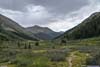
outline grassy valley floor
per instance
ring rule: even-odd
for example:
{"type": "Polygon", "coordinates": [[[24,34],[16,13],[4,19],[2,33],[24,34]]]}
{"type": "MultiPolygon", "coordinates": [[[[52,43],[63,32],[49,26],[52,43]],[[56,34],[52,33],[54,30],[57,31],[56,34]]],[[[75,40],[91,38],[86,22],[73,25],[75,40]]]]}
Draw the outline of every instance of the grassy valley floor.
{"type": "MultiPolygon", "coordinates": [[[[94,58],[99,52],[100,54],[100,45],[99,38],[91,38],[89,39],[80,40],[74,41],[69,41],[65,43],[60,43],[52,41],[37,41],[39,42],[31,41],[21,41],[23,42],[19,41],[14,42],[8,41],[1,41],[0,48],[0,66],[3,67],[84,67],[82,66],[87,67],[85,66],[89,64],[89,62],[92,66],[93,65],[90,60],[94,58]]],[[[98,64],[99,60],[100,62],[100,57],[99,59],[96,63],[98,64]]],[[[93,60],[94,62],[96,61],[94,60],[93,60]]]]}

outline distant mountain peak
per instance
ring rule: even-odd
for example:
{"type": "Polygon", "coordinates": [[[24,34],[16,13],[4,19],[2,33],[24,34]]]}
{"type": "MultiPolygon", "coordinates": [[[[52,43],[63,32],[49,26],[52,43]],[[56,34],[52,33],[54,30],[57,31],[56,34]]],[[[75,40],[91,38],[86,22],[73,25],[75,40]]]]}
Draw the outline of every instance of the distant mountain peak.
{"type": "Polygon", "coordinates": [[[38,25],[34,25],[33,28],[40,28],[47,29],[51,30],[51,29],[47,27],[43,27],[38,25]]]}
{"type": "Polygon", "coordinates": [[[26,28],[27,30],[32,32],[34,34],[39,38],[42,39],[46,39],[46,40],[50,39],[54,39],[53,38],[58,36],[63,33],[59,32],[56,32],[47,27],[43,27],[36,25],[34,25],[34,26],[26,28]]]}
{"type": "Polygon", "coordinates": [[[32,27],[37,28],[42,28],[38,25],[35,25],[32,27]]]}
{"type": "Polygon", "coordinates": [[[43,32],[47,33],[50,32],[54,32],[54,31],[47,27],[42,27],[38,25],[33,25],[35,26],[29,27],[27,29],[32,31],[33,29],[34,33],[43,32]]]}
{"type": "Polygon", "coordinates": [[[0,16],[0,37],[2,37],[2,36],[6,38],[6,36],[8,40],[37,40],[41,39],[44,40],[48,40],[52,39],[57,36],[61,34],[62,33],[56,32],[55,32],[49,28],[47,27],[43,27],[36,25],[35,25],[31,27],[25,28],[20,25],[14,21],[5,16],[1,15],[0,16]]]}

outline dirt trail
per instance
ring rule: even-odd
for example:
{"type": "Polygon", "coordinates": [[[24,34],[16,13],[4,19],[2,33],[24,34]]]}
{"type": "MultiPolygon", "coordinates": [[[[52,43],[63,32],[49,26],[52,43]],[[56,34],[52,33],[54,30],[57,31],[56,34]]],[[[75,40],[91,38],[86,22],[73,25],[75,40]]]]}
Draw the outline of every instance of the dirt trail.
{"type": "Polygon", "coordinates": [[[72,65],[73,56],[74,58],[74,53],[71,53],[70,57],[68,57],[68,61],[69,67],[72,67],[73,63],[72,65]]]}
{"type": "Polygon", "coordinates": [[[0,66],[1,67],[8,67],[6,65],[4,66],[0,66]]]}

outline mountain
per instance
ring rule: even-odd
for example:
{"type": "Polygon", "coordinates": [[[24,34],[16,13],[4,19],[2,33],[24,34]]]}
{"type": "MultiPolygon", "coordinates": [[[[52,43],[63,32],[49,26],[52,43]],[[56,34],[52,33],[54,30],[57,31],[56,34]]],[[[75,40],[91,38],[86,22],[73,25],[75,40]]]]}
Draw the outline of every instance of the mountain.
{"type": "Polygon", "coordinates": [[[57,39],[62,39],[69,40],[82,39],[94,37],[96,37],[100,36],[100,12],[95,12],[97,13],[94,13],[89,17],[83,21],[83,22],[71,29],[67,31],[62,35],[56,38],[57,39]]]}
{"type": "Polygon", "coordinates": [[[27,30],[24,30],[26,29],[22,27],[18,24],[12,20],[0,14],[0,39],[3,40],[36,40],[38,39],[34,36],[30,35],[31,33],[32,32],[28,32],[27,30]]]}
{"type": "Polygon", "coordinates": [[[45,40],[49,40],[54,38],[62,34],[64,32],[56,32],[52,30],[47,27],[42,27],[35,25],[36,26],[26,28],[26,30],[30,31],[31,32],[37,37],[40,39],[45,40]]]}

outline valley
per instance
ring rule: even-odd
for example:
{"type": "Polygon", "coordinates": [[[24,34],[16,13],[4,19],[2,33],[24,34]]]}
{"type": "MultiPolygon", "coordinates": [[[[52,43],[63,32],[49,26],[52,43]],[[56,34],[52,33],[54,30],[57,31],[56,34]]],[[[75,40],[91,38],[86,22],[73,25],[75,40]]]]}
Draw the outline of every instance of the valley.
{"type": "Polygon", "coordinates": [[[62,33],[60,32],[56,32],[46,27],[35,26],[26,28],[23,27],[12,20],[4,16],[0,15],[0,67],[84,67],[93,66],[95,65],[100,66],[100,26],[100,12],[95,12],[97,13],[93,13],[90,17],[86,19],[81,23],[73,28],[67,31],[62,33]]]}

